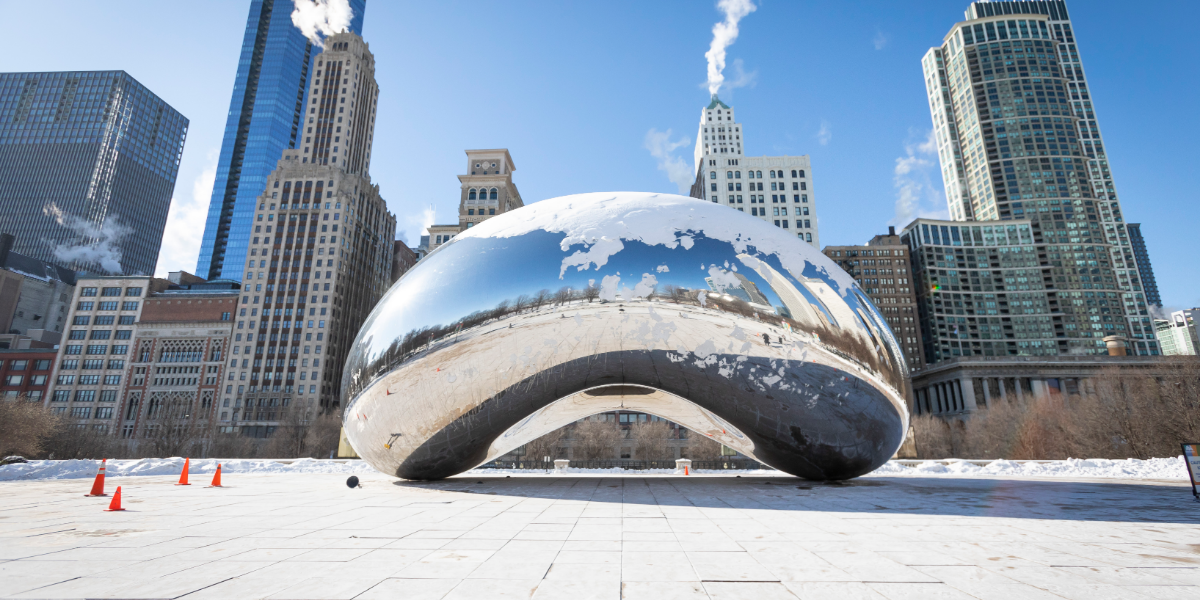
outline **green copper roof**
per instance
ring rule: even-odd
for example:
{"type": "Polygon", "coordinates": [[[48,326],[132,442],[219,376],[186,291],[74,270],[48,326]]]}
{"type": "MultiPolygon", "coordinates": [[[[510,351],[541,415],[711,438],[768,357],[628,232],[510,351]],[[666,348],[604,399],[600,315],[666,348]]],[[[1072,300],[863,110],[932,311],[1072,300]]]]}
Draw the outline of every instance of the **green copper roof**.
{"type": "Polygon", "coordinates": [[[720,101],[716,94],[712,94],[711,101],[707,108],[709,110],[720,107],[720,108],[729,109],[729,106],[725,105],[722,101],[720,101]]]}

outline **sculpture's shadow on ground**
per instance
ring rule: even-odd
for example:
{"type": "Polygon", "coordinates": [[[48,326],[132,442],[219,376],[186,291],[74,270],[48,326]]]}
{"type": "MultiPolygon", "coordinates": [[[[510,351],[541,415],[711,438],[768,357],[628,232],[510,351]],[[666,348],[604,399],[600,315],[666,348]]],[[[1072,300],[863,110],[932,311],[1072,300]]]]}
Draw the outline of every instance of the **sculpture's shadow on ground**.
{"type": "Polygon", "coordinates": [[[629,475],[593,476],[462,475],[438,481],[395,481],[395,486],[458,493],[538,499],[682,507],[824,512],[887,515],[969,516],[995,518],[1129,522],[1200,523],[1200,505],[1193,500],[1187,482],[1113,483],[1095,480],[1054,480],[963,478],[874,477],[832,482],[819,482],[790,477],[734,476],[643,476],[631,471],[629,475]]]}

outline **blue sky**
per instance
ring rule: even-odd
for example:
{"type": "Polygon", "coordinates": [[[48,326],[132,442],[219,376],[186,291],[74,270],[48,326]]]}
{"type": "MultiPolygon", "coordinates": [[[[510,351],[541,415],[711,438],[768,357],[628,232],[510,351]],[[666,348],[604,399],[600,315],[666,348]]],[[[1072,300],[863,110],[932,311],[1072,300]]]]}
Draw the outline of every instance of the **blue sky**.
{"type": "MultiPolygon", "coordinates": [[[[674,152],[690,166],[700,108],[707,103],[705,54],[720,14],[711,2],[408,2],[369,0],[363,34],[376,56],[381,90],[372,174],[412,246],[432,205],[438,222],[454,222],[465,148],[508,147],[517,166],[514,178],[526,202],[575,193],[612,190],[678,191],[645,146],[648,131],[671,132],[670,141],[688,140],[674,152]]],[[[911,157],[929,163],[908,176],[921,198],[921,215],[943,215],[945,204],[935,157],[919,149],[931,128],[919,60],[963,15],[967,0],[904,2],[810,2],[759,0],[757,11],[740,21],[740,38],[728,49],[727,79],[738,79],[734,62],[739,60],[748,83],[721,96],[738,110],[748,155],[810,154],[823,244],[862,243],[896,220],[896,160],[911,157]]],[[[1187,34],[1174,34],[1164,23],[1200,21],[1200,5],[1183,1],[1153,3],[1143,12],[1128,11],[1130,3],[1072,0],[1069,5],[1126,219],[1142,223],[1164,301],[1170,307],[1200,306],[1200,279],[1193,274],[1195,232],[1200,128],[1194,113],[1200,88],[1200,50],[1187,34]]],[[[29,27],[10,27],[0,71],[124,69],[191,120],[159,271],[194,268],[249,0],[211,0],[204,2],[44,0],[36,3],[4,1],[6,20],[29,27]]]]}

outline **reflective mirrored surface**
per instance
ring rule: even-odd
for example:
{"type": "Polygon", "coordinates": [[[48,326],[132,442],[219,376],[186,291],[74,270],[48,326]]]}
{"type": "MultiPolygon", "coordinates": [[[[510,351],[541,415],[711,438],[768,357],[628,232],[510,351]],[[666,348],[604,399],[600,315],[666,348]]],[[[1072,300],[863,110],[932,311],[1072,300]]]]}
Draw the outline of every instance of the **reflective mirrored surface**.
{"type": "Polygon", "coordinates": [[[907,426],[903,357],[883,318],[846,272],[793,234],[726,207],[681,196],[625,192],[576,195],[542,201],[485,221],[437,249],[403,276],[379,303],[358,334],[346,365],[344,427],[358,455],[381,471],[404,478],[435,479],[465,471],[574,420],[606,410],[637,410],[672,420],[783,471],[811,479],[843,479],[867,473],[884,463],[898,449],[907,426]]]}

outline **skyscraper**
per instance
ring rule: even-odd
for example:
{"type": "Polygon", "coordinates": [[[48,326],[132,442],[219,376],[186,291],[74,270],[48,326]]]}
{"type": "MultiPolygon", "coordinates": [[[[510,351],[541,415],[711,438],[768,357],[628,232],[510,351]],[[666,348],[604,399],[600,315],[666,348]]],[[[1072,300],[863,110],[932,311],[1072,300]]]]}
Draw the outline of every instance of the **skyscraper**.
{"type": "Polygon", "coordinates": [[[77,270],[132,274],[151,274],[155,268],[188,125],[186,118],[123,71],[0,73],[0,232],[17,235],[14,251],[37,260],[56,262],[77,270]]]}
{"type": "MultiPolygon", "coordinates": [[[[313,70],[313,58],[320,50],[292,23],[293,2],[286,0],[252,0],[239,61],[196,272],[200,277],[238,279],[246,259],[257,200],[283,150],[297,148],[303,121],[303,107],[308,101],[308,86],[313,70]]],[[[351,32],[361,35],[366,0],[349,0],[353,15],[349,28],[351,32]]]]}
{"type": "Polygon", "coordinates": [[[1127,223],[1126,227],[1134,257],[1141,277],[1147,303],[1152,306],[1163,307],[1144,237],[1141,232],[1139,223],[1127,223]]]}
{"type": "Polygon", "coordinates": [[[742,124],[735,121],[733,109],[721,101],[714,94],[709,105],[702,110],[694,154],[696,178],[690,192],[691,197],[709,200],[752,215],[783,229],[794,230],[798,238],[819,248],[818,223],[812,185],[810,160],[808,156],[749,157],[744,154],[742,124]],[[766,191],[774,192],[768,202],[766,191]]]}
{"type": "Polygon", "coordinates": [[[338,405],[342,374],[348,348],[372,308],[390,286],[396,221],[368,176],[378,96],[374,58],[362,38],[351,32],[327,37],[324,51],[315,58],[314,73],[295,149],[284,150],[274,170],[269,173],[250,217],[248,258],[233,277],[244,282],[233,335],[230,369],[220,397],[224,426],[272,427],[281,414],[276,407],[332,407],[338,405]]]}
{"type": "Polygon", "coordinates": [[[1034,243],[1047,245],[1037,276],[1044,280],[1059,309],[1052,318],[1064,326],[1057,334],[1056,353],[1106,353],[1104,336],[1128,337],[1131,354],[1158,354],[1158,349],[1143,287],[1112,180],[1064,2],[1055,0],[1034,2],[975,2],[967,11],[967,21],[956,24],[945,37],[942,45],[928,51],[922,62],[951,218],[959,221],[1030,220],[1034,243]]]}

